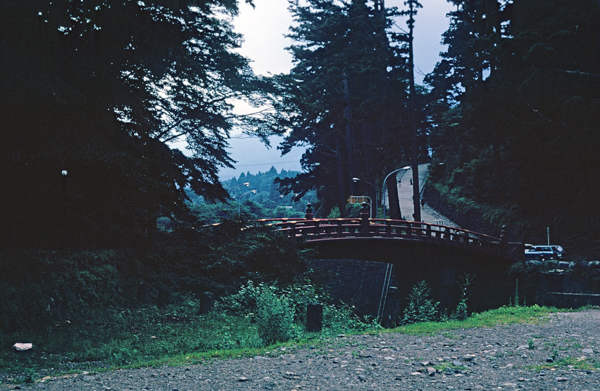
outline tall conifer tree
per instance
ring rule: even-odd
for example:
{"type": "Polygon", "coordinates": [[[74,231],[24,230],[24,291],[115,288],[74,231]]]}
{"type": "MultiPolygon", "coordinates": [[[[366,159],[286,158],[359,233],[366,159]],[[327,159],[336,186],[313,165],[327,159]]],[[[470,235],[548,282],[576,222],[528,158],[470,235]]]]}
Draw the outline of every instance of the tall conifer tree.
{"type": "Polygon", "coordinates": [[[444,162],[445,172],[440,181],[452,189],[453,194],[510,211],[511,218],[524,221],[505,221],[514,226],[528,227],[529,240],[541,239],[548,225],[559,236],[566,237],[576,231],[595,237],[600,233],[599,221],[588,216],[598,216],[598,203],[593,200],[600,196],[600,162],[597,152],[600,148],[600,117],[598,110],[600,99],[600,77],[598,70],[600,51],[598,46],[600,9],[597,1],[480,1],[453,1],[458,7],[451,15],[450,29],[444,35],[444,42],[449,46],[441,61],[426,79],[432,85],[433,115],[438,125],[432,137],[435,162],[444,162]]]}
{"type": "Polygon", "coordinates": [[[406,118],[407,86],[407,67],[405,53],[405,41],[394,44],[388,32],[395,10],[386,10],[381,2],[369,4],[363,0],[344,2],[313,0],[304,5],[292,4],[291,9],[297,24],[291,30],[290,36],[296,43],[290,47],[294,60],[294,67],[289,75],[281,75],[279,80],[285,92],[278,111],[289,114],[282,118],[282,123],[291,130],[281,147],[284,153],[296,144],[308,146],[302,162],[306,172],[292,179],[283,180],[281,184],[284,191],[302,193],[316,186],[321,203],[319,213],[326,214],[336,205],[344,216],[347,196],[368,193],[375,203],[375,192],[366,181],[379,187],[382,173],[390,162],[402,160],[407,125],[400,120],[406,118]],[[362,180],[355,184],[353,177],[357,177],[362,180]]]}

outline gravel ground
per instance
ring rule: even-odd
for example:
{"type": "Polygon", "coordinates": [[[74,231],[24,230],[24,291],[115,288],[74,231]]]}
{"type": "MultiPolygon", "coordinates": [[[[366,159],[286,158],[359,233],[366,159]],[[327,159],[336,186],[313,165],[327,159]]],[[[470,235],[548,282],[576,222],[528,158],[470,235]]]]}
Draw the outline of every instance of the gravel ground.
{"type": "Polygon", "coordinates": [[[600,310],[590,310],[585,312],[552,314],[549,321],[539,325],[517,325],[483,329],[454,330],[430,336],[412,336],[391,334],[339,337],[326,347],[295,349],[278,349],[262,356],[215,361],[186,367],[169,367],[111,371],[103,373],[86,373],[60,378],[47,379],[31,385],[0,385],[0,390],[12,389],[73,390],[147,390],[158,391],[211,390],[492,390],[600,390],[600,371],[592,369],[579,369],[565,364],[555,369],[535,370],[531,367],[547,364],[551,356],[556,360],[571,357],[582,362],[593,362],[600,359],[600,335],[597,330],[600,323],[600,310]]]}

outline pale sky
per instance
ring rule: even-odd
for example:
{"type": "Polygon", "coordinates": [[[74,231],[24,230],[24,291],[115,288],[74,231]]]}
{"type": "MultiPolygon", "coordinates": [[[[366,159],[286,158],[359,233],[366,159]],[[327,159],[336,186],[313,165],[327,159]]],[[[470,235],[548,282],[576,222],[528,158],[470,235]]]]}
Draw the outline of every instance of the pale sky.
{"type": "MultiPolygon", "coordinates": [[[[291,69],[291,55],[284,49],[293,42],[284,37],[293,21],[288,9],[288,0],[255,0],[255,9],[244,2],[240,3],[240,15],[234,19],[235,30],[244,35],[244,43],[239,52],[252,60],[252,66],[255,73],[264,75],[286,73],[291,69]]],[[[445,15],[452,9],[452,5],[444,0],[421,0],[422,7],[415,18],[414,44],[415,60],[415,81],[421,84],[424,74],[431,72],[434,66],[439,60],[439,53],[445,48],[440,44],[442,33],[448,29],[448,20],[445,15]]],[[[276,147],[279,141],[275,137],[271,141],[272,146],[269,150],[256,139],[241,138],[234,138],[230,141],[232,158],[238,161],[235,169],[226,169],[221,171],[219,176],[223,181],[244,172],[258,173],[268,171],[272,165],[279,171],[283,169],[301,171],[299,161],[303,150],[297,149],[282,157],[276,147]]],[[[387,1],[386,6],[404,9],[404,0],[387,1]]],[[[406,31],[406,18],[398,18],[397,25],[406,31]]]]}

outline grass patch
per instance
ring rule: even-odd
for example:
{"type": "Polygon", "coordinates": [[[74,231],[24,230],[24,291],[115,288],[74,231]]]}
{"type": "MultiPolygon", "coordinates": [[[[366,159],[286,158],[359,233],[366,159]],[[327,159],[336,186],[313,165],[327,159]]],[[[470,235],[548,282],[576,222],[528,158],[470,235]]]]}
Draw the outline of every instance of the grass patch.
{"type": "MultiPolygon", "coordinates": [[[[266,306],[271,311],[264,315],[259,311],[230,313],[222,309],[200,316],[200,302],[191,295],[176,296],[177,303],[163,307],[151,306],[132,309],[98,307],[85,322],[65,322],[49,325],[43,332],[23,331],[8,333],[0,333],[0,345],[5,347],[0,353],[0,383],[13,383],[32,382],[39,378],[83,371],[100,371],[117,368],[131,368],[144,366],[187,365],[218,359],[267,354],[298,345],[321,345],[327,339],[337,335],[369,331],[379,327],[373,324],[364,323],[354,316],[349,309],[338,308],[330,305],[324,306],[323,329],[319,334],[305,331],[301,315],[307,311],[301,309],[294,295],[294,306],[282,307],[280,312],[274,312],[275,304],[288,303],[293,294],[275,291],[266,306]],[[15,354],[8,348],[16,341],[33,343],[35,349],[25,354],[15,354]],[[288,312],[285,325],[270,320],[284,310],[288,312]],[[279,337],[278,330],[291,330],[294,334],[283,338],[265,338],[273,335],[279,337]],[[294,319],[294,309],[299,309],[298,319],[294,319]]],[[[259,300],[257,308],[261,309],[259,300]]]]}
{"type": "Polygon", "coordinates": [[[572,369],[594,371],[600,369],[600,364],[597,360],[584,357],[569,357],[564,358],[560,359],[552,363],[546,363],[538,365],[525,367],[528,369],[533,370],[538,372],[544,370],[568,369],[572,369]]]}
{"type": "Polygon", "coordinates": [[[98,321],[99,317],[95,318],[96,322],[82,325],[62,325],[50,328],[46,335],[27,335],[23,333],[1,334],[0,341],[1,346],[10,346],[16,341],[32,342],[34,346],[32,352],[25,355],[17,355],[7,349],[0,351],[0,373],[13,373],[14,375],[0,378],[0,382],[11,381],[22,381],[24,377],[30,377],[29,372],[36,371],[51,375],[68,373],[72,371],[96,370],[143,365],[153,365],[153,362],[168,361],[175,357],[188,355],[197,361],[212,357],[227,357],[263,347],[255,326],[248,318],[215,314],[198,316],[194,305],[161,310],[154,307],[110,313],[105,313],[104,321],[98,321]]]}
{"type": "Polygon", "coordinates": [[[471,371],[471,369],[470,368],[463,365],[456,365],[449,363],[441,363],[443,364],[434,365],[433,368],[437,370],[436,371],[444,373],[447,372],[462,372],[471,371]]]}
{"type": "Polygon", "coordinates": [[[432,334],[449,330],[473,328],[487,328],[522,323],[530,323],[535,324],[544,322],[547,315],[558,310],[554,308],[542,307],[535,305],[530,307],[505,307],[476,314],[462,321],[454,320],[443,322],[433,322],[417,323],[399,327],[384,331],[413,335],[428,334],[432,334]]]}

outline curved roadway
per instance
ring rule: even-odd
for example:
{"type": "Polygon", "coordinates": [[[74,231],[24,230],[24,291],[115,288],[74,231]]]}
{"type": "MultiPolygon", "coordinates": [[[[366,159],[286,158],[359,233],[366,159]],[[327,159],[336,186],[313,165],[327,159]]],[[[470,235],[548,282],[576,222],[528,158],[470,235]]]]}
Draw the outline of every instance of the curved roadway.
{"type": "MultiPolygon", "coordinates": [[[[398,192],[402,218],[408,220],[414,220],[413,214],[414,212],[412,177],[413,179],[412,170],[406,170],[398,175],[398,192]]],[[[423,222],[443,225],[455,227],[459,228],[459,226],[426,203],[421,209],[421,218],[423,222]]],[[[424,187],[428,170],[429,164],[419,164],[419,182],[421,189],[421,193],[424,187]]]]}

